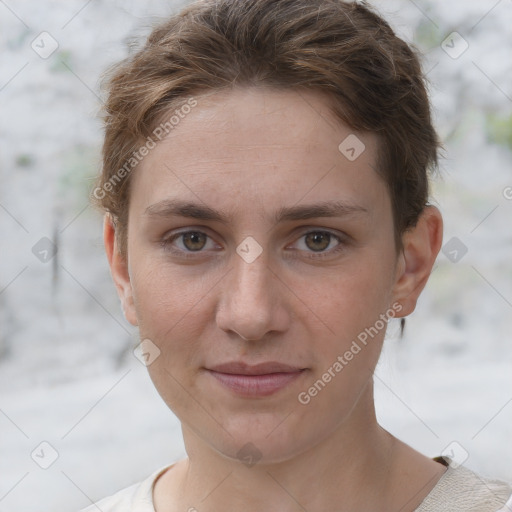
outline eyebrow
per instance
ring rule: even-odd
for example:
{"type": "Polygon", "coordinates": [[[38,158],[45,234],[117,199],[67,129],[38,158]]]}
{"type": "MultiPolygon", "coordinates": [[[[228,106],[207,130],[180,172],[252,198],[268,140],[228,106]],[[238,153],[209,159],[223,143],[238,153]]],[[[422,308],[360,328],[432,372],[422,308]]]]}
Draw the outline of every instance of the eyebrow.
{"type": "MultiPolygon", "coordinates": [[[[328,201],[319,203],[307,205],[299,205],[288,207],[281,207],[273,216],[273,222],[278,223],[286,221],[290,221],[311,219],[319,217],[340,217],[357,214],[368,214],[368,209],[360,205],[352,203],[346,203],[339,201],[328,201]]],[[[144,216],[168,218],[166,217],[178,216],[202,220],[215,221],[226,224],[232,220],[232,216],[224,214],[203,204],[173,199],[166,199],[147,207],[144,212],[144,216]]]]}

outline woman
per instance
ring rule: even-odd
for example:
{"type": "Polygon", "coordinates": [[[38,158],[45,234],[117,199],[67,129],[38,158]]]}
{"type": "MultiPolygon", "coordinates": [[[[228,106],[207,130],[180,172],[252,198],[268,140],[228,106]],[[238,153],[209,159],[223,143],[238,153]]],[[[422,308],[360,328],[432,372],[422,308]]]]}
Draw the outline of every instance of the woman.
{"type": "Polygon", "coordinates": [[[109,83],[103,170],[93,196],[105,211],[104,240],[112,274],[127,320],[140,328],[140,354],[161,397],[180,420],[188,457],[159,470],[144,481],[86,509],[108,511],[291,511],[503,511],[512,490],[507,484],[482,478],[446,457],[427,458],[379,427],[375,416],[372,377],[380,352],[389,318],[406,318],[414,309],[442,244],[442,216],[428,201],[428,173],[437,163],[438,140],[431,122],[429,102],[417,56],[368,5],[337,0],[213,0],[194,3],[153,30],[144,48],[117,66],[109,83]]]}

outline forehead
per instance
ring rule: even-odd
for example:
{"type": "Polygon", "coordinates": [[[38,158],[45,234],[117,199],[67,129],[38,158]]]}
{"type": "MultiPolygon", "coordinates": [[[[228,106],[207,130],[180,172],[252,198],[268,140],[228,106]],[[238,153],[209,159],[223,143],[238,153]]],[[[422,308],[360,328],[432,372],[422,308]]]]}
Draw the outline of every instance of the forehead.
{"type": "Polygon", "coordinates": [[[139,212],[156,202],[171,198],[180,198],[224,207],[233,211],[240,210],[263,214],[280,206],[320,200],[342,200],[371,209],[386,201],[386,187],[376,172],[377,150],[377,139],[375,135],[357,133],[333,117],[326,99],[316,92],[280,91],[257,88],[245,88],[194,97],[198,103],[140,163],[133,177],[131,207],[139,212]]]}

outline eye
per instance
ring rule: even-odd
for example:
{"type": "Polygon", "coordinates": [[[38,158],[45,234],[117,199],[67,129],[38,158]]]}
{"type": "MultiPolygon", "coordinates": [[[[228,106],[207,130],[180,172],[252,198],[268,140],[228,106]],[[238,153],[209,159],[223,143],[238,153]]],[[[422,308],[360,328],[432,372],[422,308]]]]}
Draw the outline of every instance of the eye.
{"type": "Polygon", "coordinates": [[[327,249],[331,243],[333,237],[330,233],[324,232],[312,232],[305,235],[305,245],[310,249],[316,252],[323,251],[327,249]]]}
{"type": "Polygon", "coordinates": [[[205,249],[215,249],[216,246],[211,238],[204,232],[196,230],[189,230],[171,234],[162,240],[161,245],[167,250],[177,253],[186,253],[201,252],[205,249]]]}
{"type": "Polygon", "coordinates": [[[305,233],[301,236],[295,244],[295,249],[309,253],[309,257],[323,257],[337,252],[344,249],[344,246],[342,237],[328,231],[322,230],[316,230],[305,233]]]}
{"type": "Polygon", "coordinates": [[[197,232],[191,231],[181,235],[184,246],[189,250],[194,251],[198,251],[204,248],[206,244],[207,239],[207,235],[201,232],[197,232]]]}

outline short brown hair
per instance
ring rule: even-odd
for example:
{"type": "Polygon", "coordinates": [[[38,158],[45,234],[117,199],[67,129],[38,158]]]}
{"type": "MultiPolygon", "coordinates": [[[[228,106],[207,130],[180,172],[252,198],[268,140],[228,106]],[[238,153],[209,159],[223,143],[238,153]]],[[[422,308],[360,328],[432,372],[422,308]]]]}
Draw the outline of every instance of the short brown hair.
{"type": "Polygon", "coordinates": [[[258,86],[282,89],[319,91],[324,93],[334,115],[356,131],[376,133],[379,138],[379,159],[377,171],[387,184],[392,204],[396,249],[401,250],[402,234],[416,223],[428,200],[429,190],[428,173],[437,166],[439,142],[432,124],[430,107],[425,81],[416,51],[395,35],[389,25],[364,2],[347,2],[340,0],[204,0],[192,3],[154,29],[143,47],[116,66],[107,84],[103,169],[93,195],[93,201],[110,214],[114,220],[122,254],[126,255],[126,243],[131,169],[136,166],[141,145],[150,143],[152,131],[163,116],[183,106],[195,94],[228,89],[237,86],[258,86]]]}

